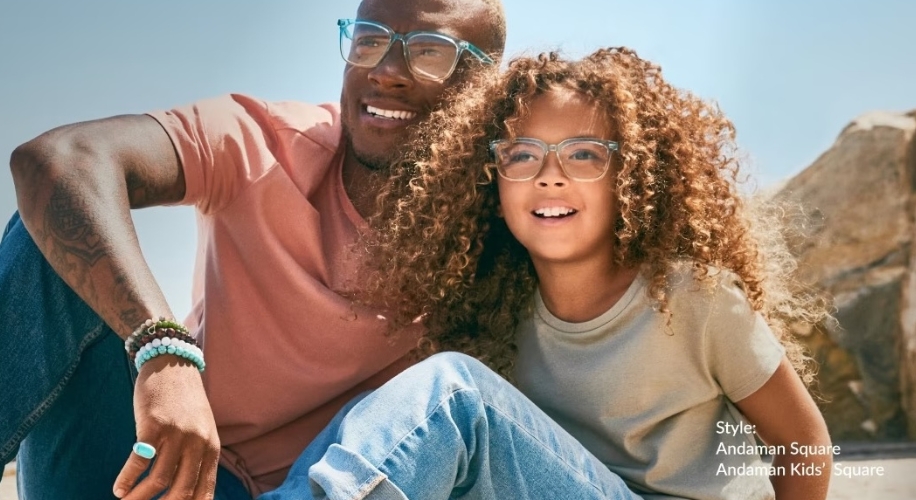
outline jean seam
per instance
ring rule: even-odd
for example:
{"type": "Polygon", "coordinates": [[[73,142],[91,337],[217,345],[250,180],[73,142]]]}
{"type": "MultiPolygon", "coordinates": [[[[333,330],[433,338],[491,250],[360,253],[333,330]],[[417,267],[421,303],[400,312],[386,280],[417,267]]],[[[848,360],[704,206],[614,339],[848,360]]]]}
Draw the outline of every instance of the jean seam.
{"type": "Polygon", "coordinates": [[[384,481],[388,479],[388,476],[382,473],[383,477],[376,476],[366,481],[360,485],[355,493],[356,496],[352,497],[352,500],[361,500],[365,498],[371,491],[384,481]]]}
{"type": "MultiPolygon", "coordinates": [[[[489,402],[480,396],[481,402],[487,407],[491,408],[502,415],[519,429],[526,433],[533,441],[537,443],[545,450],[555,457],[569,469],[573,473],[581,478],[599,493],[603,493],[599,487],[585,475],[549,446],[532,433],[521,423],[503,410],[489,402]]],[[[465,392],[469,393],[472,392],[480,394],[478,389],[459,388],[452,391],[445,397],[413,428],[395,443],[376,468],[380,472],[385,463],[406,438],[414,434],[422,424],[430,419],[432,415],[439,411],[448,400],[455,398],[456,394],[465,392]]],[[[359,491],[362,491],[371,481],[367,481],[360,485],[359,491]]]]}
{"type": "MultiPolygon", "coordinates": [[[[486,401],[482,401],[484,405],[503,415],[508,420],[512,421],[517,428],[529,435],[532,440],[539,444],[542,448],[555,457],[562,463],[572,472],[583,479],[588,484],[600,493],[602,493],[601,488],[594,484],[594,482],[580,471],[564,457],[558,454],[555,450],[545,443],[534,434],[529,431],[521,422],[519,422],[510,415],[500,408],[486,401]]],[[[583,450],[588,451],[583,445],[583,450]]]]}
{"type": "Polygon", "coordinates": [[[96,328],[89,331],[78,346],[78,354],[58,383],[45,399],[30,413],[8,441],[0,449],[0,463],[6,463],[11,457],[12,451],[16,449],[21,441],[47,410],[56,400],[78,367],[85,349],[105,332],[105,325],[101,322],[96,328]]]}
{"type": "MultiPolygon", "coordinates": [[[[387,480],[388,474],[381,472],[381,468],[384,464],[398,448],[406,438],[414,434],[416,430],[443,406],[447,400],[452,399],[457,392],[480,392],[472,389],[461,389],[454,390],[448,394],[432,409],[420,420],[422,421],[408,431],[393,445],[389,451],[379,462],[375,467],[387,480]]],[[[365,495],[380,483],[377,476],[368,479],[358,486],[357,490],[361,495],[353,498],[357,500],[365,497],[365,495]]]]}

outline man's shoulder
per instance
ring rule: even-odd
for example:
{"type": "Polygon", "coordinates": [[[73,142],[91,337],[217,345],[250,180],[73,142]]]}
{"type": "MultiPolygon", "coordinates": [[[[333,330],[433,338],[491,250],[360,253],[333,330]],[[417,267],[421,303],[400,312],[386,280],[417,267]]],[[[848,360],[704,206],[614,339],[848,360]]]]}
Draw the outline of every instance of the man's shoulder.
{"type": "Polygon", "coordinates": [[[287,131],[304,135],[320,137],[322,133],[329,132],[336,143],[340,129],[339,103],[329,103],[317,104],[301,101],[292,100],[270,101],[244,94],[227,94],[226,98],[239,105],[252,115],[259,115],[268,120],[272,128],[278,132],[287,131]]]}
{"type": "Polygon", "coordinates": [[[295,141],[300,137],[304,137],[317,144],[329,150],[336,150],[340,142],[342,130],[338,103],[331,103],[315,104],[299,101],[265,101],[264,105],[275,133],[280,137],[295,141]]]}
{"type": "Polygon", "coordinates": [[[290,100],[276,101],[259,100],[250,96],[239,94],[231,94],[233,98],[239,101],[246,101],[255,102],[264,109],[274,124],[277,130],[287,129],[297,131],[307,130],[318,125],[340,126],[339,103],[327,103],[317,104],[301,101],[290,100]]]}
{"type": "Polygon", "coordinates": [[[195,114],[206,122],[226,120],[237,121],[248,121],[250,127],[260,128],[270,135],[299,137],[304,136],[318,144],[333,150],[337,147],[341,134],[339,103],[329,103],[317,104],[301,101],[290,100],[272,101],[241,93],[230,93],[200,100],[178,110],[186,110],[184,114],[195,114]]]}
{"type": "Polygon", "coordinates": [[[201,99],[174,108],[149,111],[150,115],[160,115],[177,114],[204,121],[218,121],[248,116],[277,130],[289,129],[303,131],[318,126],[340,127],[339,103],[312,104],[308,102],[291,100],[273,101],[262,99],[251,95],[238,93],[229,93],[201,99]]]}

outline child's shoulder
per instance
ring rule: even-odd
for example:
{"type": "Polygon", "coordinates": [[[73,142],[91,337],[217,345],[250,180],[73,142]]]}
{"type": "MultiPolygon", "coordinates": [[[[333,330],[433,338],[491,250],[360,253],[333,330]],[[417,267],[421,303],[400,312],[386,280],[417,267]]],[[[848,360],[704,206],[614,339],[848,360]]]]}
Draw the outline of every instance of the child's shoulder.
{"type": "Polygon", "coordinates": [[[742,281],[737,274],[729,270],[712,266],[699,267],[689,263],[680,263],[670,267],[666,277],[665,299],[667,312],[666,327],[673,334],[672,338],[679,338],[694,346],[706,345],[708,332],[730,332],[738,329],[747,330],[756,322],[756,315],[743,289],[742,281]]]}
{"type": "Polygon", "coordinates": [[[667,295],[673,310],[685,307],[697,312],[703,310],[707,311],[715,305],[717,309],[722,306],[731,307],[749,304],[742,280],[737,274],[727,269],[709,265],[699,267],[690,262],[677,262],[670,267],[667,277],[667,295]]]}

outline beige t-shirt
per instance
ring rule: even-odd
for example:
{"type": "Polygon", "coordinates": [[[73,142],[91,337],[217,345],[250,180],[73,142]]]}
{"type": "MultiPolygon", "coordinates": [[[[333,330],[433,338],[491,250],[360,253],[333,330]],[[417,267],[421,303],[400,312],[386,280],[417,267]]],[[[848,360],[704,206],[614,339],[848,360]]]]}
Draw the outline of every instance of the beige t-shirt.
{"type": "Polygon", "coordinates": [[[338,105],[317,106],[298,102],[266,102],[242,95],[228,95],[176,109],[152,113],[168,134],[181,160],[187,188],[183,202],[197,207],[199,242],[193,289],[194,308],[186,322],[202,342],[207,364],[203,379],[221,439],[221,463],[242,479],[254,496],[279,485],[298,456],[346,402],[359,393],[379,386],[410,364],[405,354],[416,344],[418,332],[392,340],[384,335],[385,325],[376,311],[353,307],[352,301],[339,293],[359,286],[358,265],[348,247],[357,240],[358,229],[367,226],[346,195],[342,181],[340,145],[342,136],[338,105]]]}
{"type": "Polygon", "coordinates": [[[740,499],[747,500],[773,498],[774,493],[767,474],[738,474],[727,467],[763,467],[760,456],[716,453],[721,445],[755,445],[753,435],[717,433],[727,424],[748,422],[732,403],[753,394],[772,376],[785,353],[760,315],[754,312],[732,273],[718,272],[713,286],[698,283],[686,269],[679,271],[669,292],[670,328],[666,330],[666,315],[655,310],[647,292],[647,281],[639,276],[618,303],[599,317],[584,323],[567,323],[548,312],[539,293],[535,295],[535,315],[520,325],[518,337],[519,355],[516,371],[519,388],[634,490],[646,498],[740,499]]]}

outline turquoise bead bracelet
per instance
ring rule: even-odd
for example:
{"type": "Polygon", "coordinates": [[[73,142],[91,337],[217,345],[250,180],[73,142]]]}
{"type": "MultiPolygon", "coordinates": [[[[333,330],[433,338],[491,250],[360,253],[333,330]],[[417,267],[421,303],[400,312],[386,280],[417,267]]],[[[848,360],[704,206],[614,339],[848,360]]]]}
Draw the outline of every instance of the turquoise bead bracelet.
{"type": "Polygon", "coordinates": [[[187,359],[195,365],[201,373],[206,367],[203,356],[202,350],[197,346],[181,339],[166,337],[156,339],[140,348],[137,352],[134,360],[136,368],[139,371],[142,366],[150,360],[161,355],[172,355],[187,359]]]}
{"type": "Polygon", "coordinates": [[[125,340],[125,349],[138,370],[145,363],[155,357],[166,354],[178,356],[189,360],[197,367],[200,372],[204,371],[206,365],[203,358],[203,353],[196,341],[185,326],[175,321],[160,317],[158,321],[149,318],[125,340]]]}

